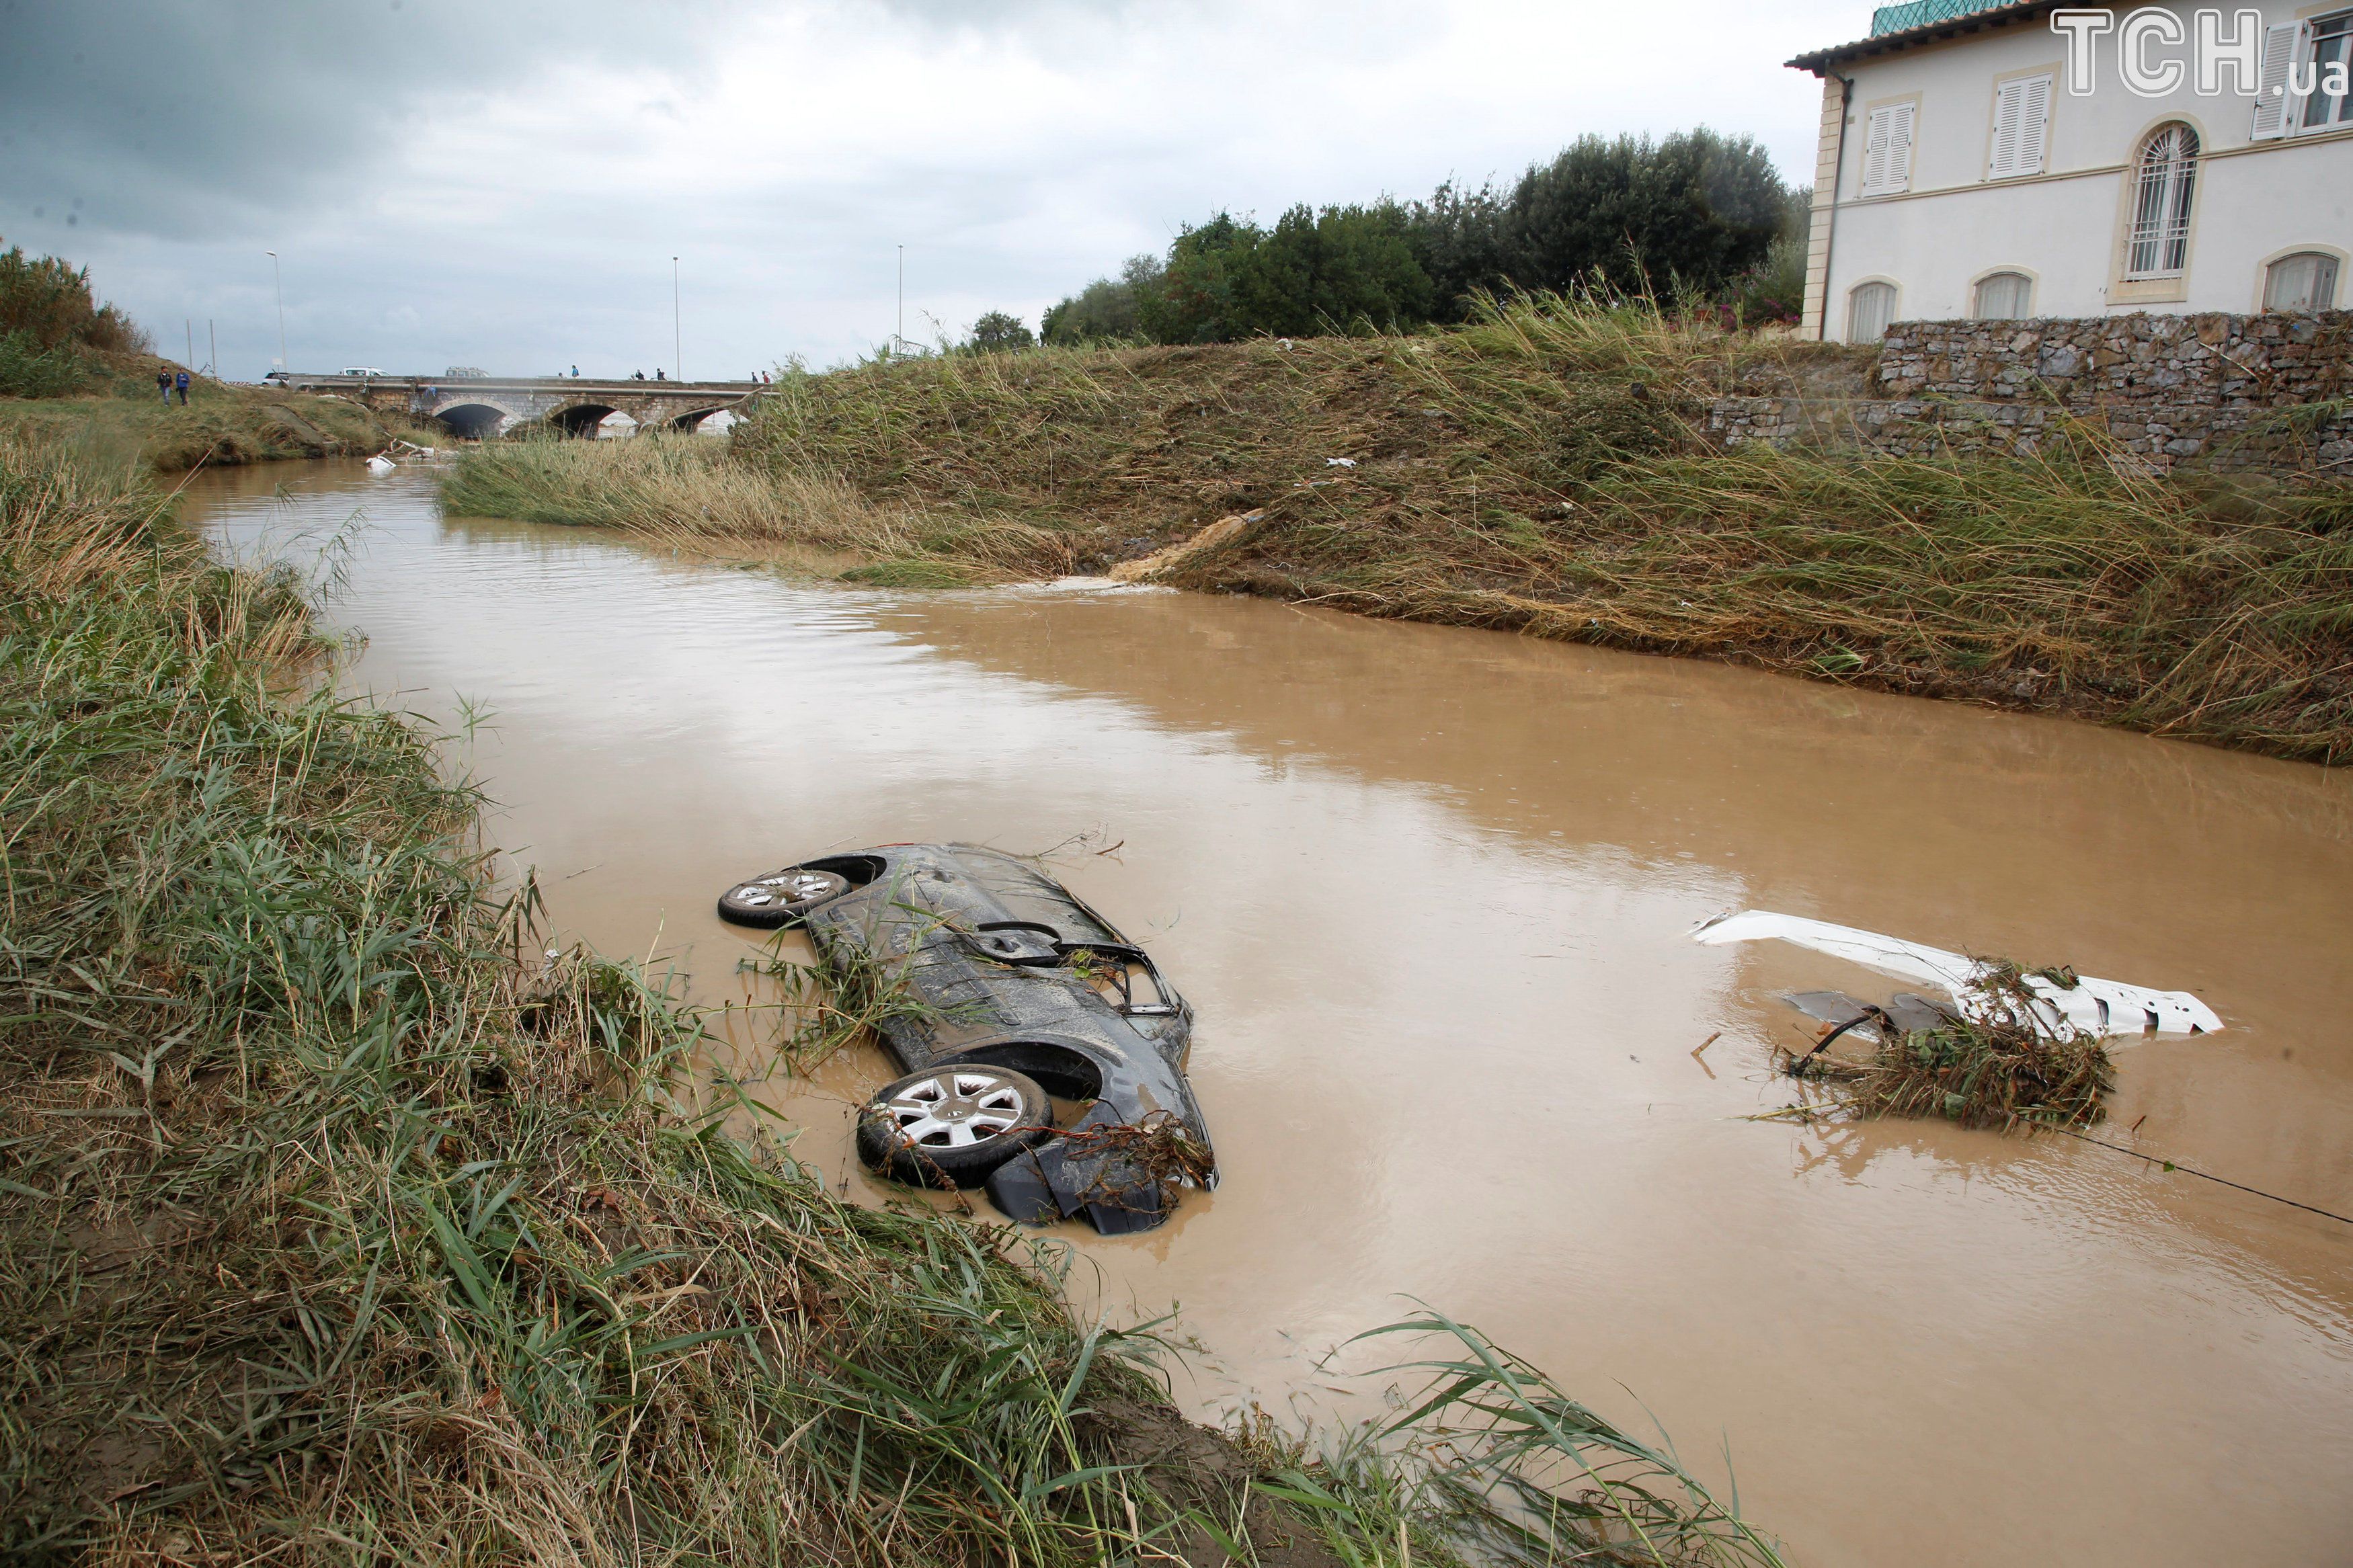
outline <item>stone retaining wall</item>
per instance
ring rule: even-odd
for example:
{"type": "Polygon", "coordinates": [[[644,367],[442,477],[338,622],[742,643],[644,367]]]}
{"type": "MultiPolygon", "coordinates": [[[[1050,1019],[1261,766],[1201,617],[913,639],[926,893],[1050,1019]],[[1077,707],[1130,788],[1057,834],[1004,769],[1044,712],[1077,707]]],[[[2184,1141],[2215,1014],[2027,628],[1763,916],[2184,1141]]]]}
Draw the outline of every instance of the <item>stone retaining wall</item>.
{"type": "Polygon", "coordinates": [[[1865,386],[1853,397],[1754,393],[1720,398],[1711,407],[1706,429],[1727,447],[1749,440],[1853,442],[1913,456],[1947,450],[2032,454],[2075,420],[2101,428],[2123,450],[2158,472],[2179,467],[2353,475],[2353,311],[2329,311],[2317,316],[2137,315],[2100,320],[1905,322],[1891,326],[1865,386]]]}

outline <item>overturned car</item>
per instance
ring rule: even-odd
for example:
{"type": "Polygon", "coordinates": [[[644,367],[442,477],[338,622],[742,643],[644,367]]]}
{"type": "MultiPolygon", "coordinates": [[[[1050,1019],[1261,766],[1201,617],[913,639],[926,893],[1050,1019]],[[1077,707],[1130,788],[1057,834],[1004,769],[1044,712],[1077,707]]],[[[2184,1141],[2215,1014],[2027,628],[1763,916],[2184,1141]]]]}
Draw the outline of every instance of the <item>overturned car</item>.
{"type": "Polygon", "coordinates": [[[1104,1235],[1147,1230],[1164,1222],[1185,1186],[1214,1187],[1217,1174],[1204,1122],[1183,1071],[1192,1019],[1191,1007],[1165,983],[1148,956],[1092,910],[1030,863],[996,850],[962,844],[909,844],[821,857],[737,883],[718,900],[722,918],[754,927],[805,926],[835,981],[890,987],[895,1002],[879,1010],[875,1026],[904,1073],[860,1110],[858,1149],[868,1165],[903,1182],[943,1187],[983,1186],[998,1208],[1023,1224],[1083,1215],[1104,1235]],[[1052,1096],[1086,1106],[1067,1128],[1057,1128],[1052,1096]]]}

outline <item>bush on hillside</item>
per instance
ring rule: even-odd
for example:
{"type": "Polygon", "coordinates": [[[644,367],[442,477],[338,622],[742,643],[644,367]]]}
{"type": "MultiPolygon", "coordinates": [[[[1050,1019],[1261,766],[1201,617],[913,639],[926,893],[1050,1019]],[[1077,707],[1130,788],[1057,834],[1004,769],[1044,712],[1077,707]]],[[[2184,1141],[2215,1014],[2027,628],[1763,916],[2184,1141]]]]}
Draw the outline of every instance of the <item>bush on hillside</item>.
{"type": "Polygon", "coordinates": [[[1019,318],[1003,311],[993,310],[985,313],[974,323],[966,339],[960,348],[970,353],[994,353],[1032,347],[1036,341],[1025,322],[1019,318]]]}
{"type": "Polygon", "coordinates": [[[113,305],[99,307],[90,293],[86,268],[78,270],[54,257],[26,257],[18,247],[0,254],[0,333],[23,335],[36,353],[45,353],[69,344],[106,352],[152,352],[147,336],[113,305]]]}
{"type": "Polygon", "coordinates": [[[1141,312],[1143,301],[1158,292],[1165,274],[1161,258],[1146,253],[1129,258],[1116,279],[1101,279],[1044,312],[1039,336],[1044,342],[1056,346],[1128,342],[1142,337],[1141,312]]]}
{"type": "Polygon", "coordinates": [[[1506,279],[1522,290],[1560,290],[1595,280],[1622,291],[1676,289],[1711,291],[1760,262],[1783,226],[1788,193],[1761,145],[1749,137],[1725,137],[1704,129],[1652,142],[1648,137],[1582,138],[1547,165],[1530,168],[1499,210],[1506,279]]]}
{"type": "Polygon", "coordinates": [[[1254,334],[1299,335],[1463,321],[1482,295],[1592,289],[1720,298],[1736,289],[1755,297],[1745,319],[1770,317],[1784,270],[1772,247],[1790,228],[1793,196],[1757,142],[1699,129],[1662,139],[1586,137],[1507,186],[1441,184],[1427,201],[1291,208],[1271,230],[1226,212],[1180,233],[1163,265],[1141,257],[1128,262],[1120,279],[1100,279],[1046,312],[1044,340],[1060,345],[1141,337],[1164,344],[1231,341],[1254,334]]]}
{"type": "Polygon", "coordinates": [[[51,397],[67,395],[81,388],[88,374],[80,354],[69,343],[44,351],[31,333],[18,331],[0,331],[0,396],[26,397],[51,397]]]}

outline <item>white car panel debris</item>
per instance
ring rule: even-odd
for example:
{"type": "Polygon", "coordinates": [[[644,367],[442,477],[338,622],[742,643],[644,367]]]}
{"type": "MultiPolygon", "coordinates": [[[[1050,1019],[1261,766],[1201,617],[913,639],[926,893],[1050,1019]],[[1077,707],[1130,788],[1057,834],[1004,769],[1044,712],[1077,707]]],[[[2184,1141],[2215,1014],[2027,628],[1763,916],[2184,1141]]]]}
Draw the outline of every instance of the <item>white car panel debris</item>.
{"type": "MultiPolygon", "coordinates": [[[[1992,967],[1970,957],[1879,933],[1805,918],[1761,910],[1747,910],[1713,918],[1694,933],[1696,942],[1715,945],[1773,938],[1946,992],[1964,1015],[1982,1020],[1989,1001],[1974,984],[1992,967]]],[[[2140,1033],[2203,1034],[2222,1029],[2221,1017],[2189,992],[2158,990],[2084,976],[2070,989],[2042,974],[2027,974],[2023,981],[2036,997],[2038,1021],[2046,1034],[2055,1034],[2062,1021],[2081,1032],[2104,1037],[2140,1033]]]]}

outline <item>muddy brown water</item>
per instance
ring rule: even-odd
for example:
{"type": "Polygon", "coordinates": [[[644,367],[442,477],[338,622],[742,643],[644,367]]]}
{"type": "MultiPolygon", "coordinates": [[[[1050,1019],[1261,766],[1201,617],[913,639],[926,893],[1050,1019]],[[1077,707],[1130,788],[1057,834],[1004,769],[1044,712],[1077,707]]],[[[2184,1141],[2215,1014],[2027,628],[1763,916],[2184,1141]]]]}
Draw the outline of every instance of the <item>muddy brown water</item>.
{"type": "MultiPolygon", "coordinates": [[[[1768,1047],[1802,1038],[1787,989],[1889,984],[1777,946],[1701,948],[1686,932],[1715,911],[1765,907],[2200,994],[2229,1024],[2218,1037],[2125,1042],[2109,1139],[2237,1182],[2353,1215],[2353,777],[2073,723],[1848,690],[1754,672],[1244,600],[1078,586],[914,595],[866,592],[674,557],[584,531],[440,517],[423,471],[372,481],[356,464],[318,462],[199,477],[185,510],[233,549],[341,560],[331,619],[366,634],[353,683],[447,723],[467,700],[491,710],[466,754],[499,802],[491,834],[541,879],[561,927],[603,950],[675,963],[702,1001],[745,997],[735,963],[756,948],[711,907],[729,880],[828,848],[952,837],[1035,852],[1153,952],[1199,1012],[1191,1067],[1224,1178],[1158,1234],[1114,1242],[1071,1230],[1087,1294],[1121,1314],[1180,1310],[1202,1348],[1179,1392],[1210,1415],[1256,1402],[1292,1418],[1364,1415],[1371,1394],[1317,1358],[1421,1300],[1481,1327],[1601,1409],[1645,1431],[1655,1415],[1698,1472],[1720,1482],[1727,1444],[1743,1510],[1810,1564],[2345,1563],[2353,1514],[2353,1227],[2092,1146],[1907,1122],[1820,1131],[1744,1119],[1789,1101],[1768,1047]]],[[[848,1153],[848,1104],[893,1071],[877,1053],[754,1089],[802,1127],[796,1150],[835,1182],[881,1201],[848,1153]]]]}

